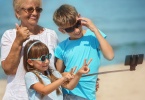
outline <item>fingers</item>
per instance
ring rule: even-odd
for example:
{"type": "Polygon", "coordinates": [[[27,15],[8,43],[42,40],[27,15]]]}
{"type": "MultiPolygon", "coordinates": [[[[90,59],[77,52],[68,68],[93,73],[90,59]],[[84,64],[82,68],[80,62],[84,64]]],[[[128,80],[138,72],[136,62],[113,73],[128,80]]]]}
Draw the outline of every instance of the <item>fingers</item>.
{"type": "Polygon", "coordinates": [[[70,74],[73,74],[73,68],[71,68],[70,74]]]}
{"type": "Polygon", "coordinates": [[[20,42],[24,42],[24,41],[29,39],[31,34],[28,28],[27,27],[19,26],[16,22],[15,27],[16,25],[16,31],[17,29],[16,34],[16,39],[20,41],[20,42]]]}
{"type": "Polygon", "coordinates": [[[63,76],[66,82],[67,81],[68,81],[74,78],[74,75],[69,73],[69,71],[67,74],[63,75],[63,76]]]}
{"type": "Polygon", "coordinates": [[[82,65],[86,65],[86,59],[84,59],[84,64],[82,65]]]}
{"type": "Polygon", "coordinates": [[[85,22],[89,19],[83,17],[79,17],[78,20],[81,20],[85,22]]]}
{"type": "Polygon", "coordinates": [[[71,68],[70,74],[74,74],[75,71],[77,67],[73,67],[75,68],[71,68]]]}
{"type": "Polygon", "coordinates": [[[91,58],[88,63],[87,65],[89,65],[91,63],[92,59],[93,58],[91,58]]]}
{"type": "Polygon", "coordinates": [[[90,62],[91,64],[92,59],[92,57],[88,62],[87,64],[86,59],[84,59],[84,64],[85,66],[89,66],[90,62]]]}
{"type": "Polygon", "coordinates": [[[17,31],[19,28],[19,26],[16,22],[15,24],[17,31]]]}

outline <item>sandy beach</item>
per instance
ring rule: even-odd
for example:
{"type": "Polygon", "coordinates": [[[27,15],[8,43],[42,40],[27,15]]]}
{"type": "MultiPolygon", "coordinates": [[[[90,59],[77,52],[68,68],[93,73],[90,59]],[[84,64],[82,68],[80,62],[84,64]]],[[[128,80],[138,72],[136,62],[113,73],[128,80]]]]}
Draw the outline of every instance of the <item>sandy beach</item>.
{"type": "Polygon", "coordinates": [[[106,73],[99,74],[100,81],[99,82],[100,86],[98,92],[96,93],[97,95],[97,100],[145,100],[145,74],[145,59],[142,64],[136,66],[136,70],[134,71],[128,71],[129,68],[130,70],[130,66],[124,66],[124,64],[113,65],[102,67],[100,68],[99,72],[106,72],[106,73]],[[111,71],[109,72],[107,73],[107,71],[111,71]]]}
{"type": "MultiPolygon", "coordinates": [[[[96,94],[97,96],[97,100],[145,100],[145,74],[144,76],[145,70],[145,59],[143,63],[144,64],[137,65],[136,70],[134,71],[129,71],[130,67],[131,66],[124,66],[124,64],[118,64],[114,65],[104,66],[100,68],[99,73],[100,73],[98,77],[100,78],[99,84],[100,84],[99,90],[98,90],[96,94]]],[[[0,100],[2,100],[2,96],[3,97],[6,85],[6,80],[0,80],[0,100]]]]}
{"type": "Polygon", "coordinates": [[[6,80],[0,80],[0,100],[2,100],[3,94],[4,96],[5,88],[7,83],[6,80]]]}

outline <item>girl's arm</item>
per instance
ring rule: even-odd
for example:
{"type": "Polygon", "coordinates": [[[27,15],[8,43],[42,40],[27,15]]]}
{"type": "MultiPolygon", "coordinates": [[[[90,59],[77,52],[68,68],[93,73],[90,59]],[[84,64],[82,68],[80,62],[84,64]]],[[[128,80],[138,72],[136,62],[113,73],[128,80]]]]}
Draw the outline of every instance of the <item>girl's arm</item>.
{"type": "MultiPolygon", "coordinates": [[[[86,58],[84,61],[84,64],[83,65],[74,76],[74,78],[70,80],[67,84],[64,84],[62,85],[63,87],[71,90],[75,88],[79,81],[82,75],[82,74],[86,74],[90,71],[89,67],[88,67],[92,60],[91,58],[90,60],[87,64],[86,62],[86,58]]],[[[73,74],[74,70],[69,73],[73,74]]]]}
{"type": "Polygon", "coordinates": [[[64,83],[67,79],[66,77],[63,77],[59,79],[52,83],[48,85],[45,85],[39,82],[32,85],[31,86],[30,88],[35,90],[36,91],[41,94],[46,95],[54,91],[55,90],[64,83]]]}

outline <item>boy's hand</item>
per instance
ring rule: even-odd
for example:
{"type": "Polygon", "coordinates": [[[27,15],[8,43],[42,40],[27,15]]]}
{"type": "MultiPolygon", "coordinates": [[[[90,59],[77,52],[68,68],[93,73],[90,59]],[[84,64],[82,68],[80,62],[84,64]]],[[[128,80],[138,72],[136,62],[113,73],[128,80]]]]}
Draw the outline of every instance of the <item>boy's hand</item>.
{"type": "Polygon", "coordinates": [[[88,63],[86,63],[86,59],[85,58],[83,66],[81,67],[77,73],[83,75],[81,74],[86,74],[90,71],[89,67],[88,67],[92,60],[91,58],[88,63]]]}
{"type": "Polygon", "coordinates": [[[80,17],[78,20],[81,20],[81,25],[85,26],[90,29],[90,30],[94,32],[97,28],[91,20],[87,18],[80,17]]]}

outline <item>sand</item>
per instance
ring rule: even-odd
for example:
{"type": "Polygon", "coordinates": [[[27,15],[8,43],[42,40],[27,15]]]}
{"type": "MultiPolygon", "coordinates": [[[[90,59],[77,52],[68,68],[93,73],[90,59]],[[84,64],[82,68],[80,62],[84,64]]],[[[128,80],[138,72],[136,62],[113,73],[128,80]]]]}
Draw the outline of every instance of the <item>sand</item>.
{"type": "Polygon", "coordinates": [[[0,80],[0,100],[2,100],[3,94],[4,96],[5,88],[7,83],[6,80],[0,80]]]}
{"type": "Polygon", "coordinates": [[[129,66],[124,66],[124,64],[120,64],[116,65],[107,66],[100,68],[99,72],[110,71],[114,71],[114,72],[112,72],[104,74],[99,74],[100,81],[99,82],[99,89],[97,93],[97,100],[145,100],[145,62],[144,60],[143,64],[137,65],[135,71],[126,71],[131,67],[129,66]],[[117,71],[115,73],[115,70],[117,71]],[[121,70],[119,71],[116,70],[121,70]]]}
{"type": "MultiPolygon", "coordinates": [[[[103,73],[98,76],[100,78],[99,85],[100,86],[97,92],[96,91],[97,99],[98,100],[145,100],[145,59],[143,63],[144,64],[137,65],[136,70],[134,71],[129,71],[130,66],[124,66],[124,64],[120,64],[105,66],[101,67],[99,71],[101,73],[103,73]]],[[[0,80],[0,100],[2,100],[2,96],[3,97],[6,85],[6,80],[0,80]]]]}

